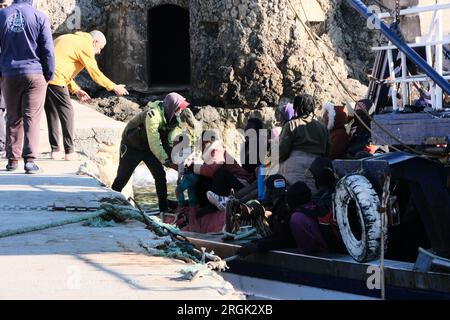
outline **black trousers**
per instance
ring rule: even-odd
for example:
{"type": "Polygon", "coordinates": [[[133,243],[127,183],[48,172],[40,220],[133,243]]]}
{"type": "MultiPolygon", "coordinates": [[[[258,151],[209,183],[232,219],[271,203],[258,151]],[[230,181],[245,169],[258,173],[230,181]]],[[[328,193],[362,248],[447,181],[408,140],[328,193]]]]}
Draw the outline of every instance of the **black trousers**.
{"type": "Polygon", "coordinates": [[[74,139],[74,113],[69,91],[67,87],[64,87],[52,85],[48,85],[45,106],[45,110],[49,133],[49,141],[53,152],[57,152],[60,151],[59,139],[61,130],[62,127],[63,142],[65,153],[69,154],[74,152],[73,137],[74,139]]]}
{"type": "Polygon", "coordinates": [[[232,188],[236,192],[242,189],[244,186],[234,175],[225,169],[221,168],[214,174],[212,181],[211,191],[221,196],[229,196],[232,188]]]}
{"type": "Polygon", "coordinates": [[[163,166],[153,153],[149,149],[142,151],[129,146],[129,145],[122,143],[120,152],[121,156],[116,179],[113,183],[112,188],[115,191],[121,192],[128,182],[138,165],[142,162],[144,162],[150,171],[155,181],[156,190],[159,204],[159,209],[162,211],[168,211],[167,196],[167,185],[166,174],[163,166]]]}

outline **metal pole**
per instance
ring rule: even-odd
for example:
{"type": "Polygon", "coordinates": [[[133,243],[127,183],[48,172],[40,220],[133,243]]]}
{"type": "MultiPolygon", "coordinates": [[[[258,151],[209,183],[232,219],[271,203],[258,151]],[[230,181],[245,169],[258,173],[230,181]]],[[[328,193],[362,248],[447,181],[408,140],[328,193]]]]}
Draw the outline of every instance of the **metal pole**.
{"type": "Polygon", "coordinates": [[[354,8],[362,15],[368,19],[371,19],[375,21],[375,24],[380,26],[380,31],[402,52],[411,60],[440,87],[446,92],[450,95],[450,84],[437,72],[431,67],[412,49],[407,45],[382,21],[371,11],[367,7],[362,1],[358,0],[347,0],[348,3],[354,8]]]}
{"type": "MultiPolygon", "coordinates": [[[[388,56],[389,69],[390,73],[390,78],[395,81],[396,80],[395,67],[394,63],[392,50],[388,50],[387,54],[388,56]]],[[[395,82],[391,84],[390,83],[390,88],[389,90],[392,96],[392,100],[393,110],[396,111],[399,109],[397,101],[397,86],[395,82]]]]}
{"type": "Polygon", "coordinates": [[[408,75],[406,55],[403,53],[401,53],[402,73],[402,80],[401,84],[402,90],[402,109],[403,111],[405,107],[409,100],[408,93],[408,84],[406,81],[408,75]]]}
{"type": "MultiPolygon", "coordinates": [[[[427,42],[429,43],[433,41],[435,30],[436,32],[437,14],[437,10],[433,11],[433,16],[429,31],[427,38],[427,42]]],[[[434,83],[433,82],[429,82],[429,90],[432,102],[432,105],[433,109],[436,108],[436,87],[434,83]]],[[[430,44],[426,46],[426,54],[427,62],[432,68],[433,66],[433,61],[432,48],[431,44],[430,44]]]]}
{"type": "MultiPolygon", "coordinates": [[[[437,46],[436,44],[436,67],[437,71],[441,76],[443,73],[443,46],[442,44],[438,44],[437,46]]],[[[436,41],[442,41],[443,37],[442,18],[442,12],[438,10],[437,15],[437,31],[436,33],[437,37],[436,41]]],[[[436,110],[442,110],[443,108],[443,91],[439,86],[436,90],[436,107],[435,105],[436,110]]]]}

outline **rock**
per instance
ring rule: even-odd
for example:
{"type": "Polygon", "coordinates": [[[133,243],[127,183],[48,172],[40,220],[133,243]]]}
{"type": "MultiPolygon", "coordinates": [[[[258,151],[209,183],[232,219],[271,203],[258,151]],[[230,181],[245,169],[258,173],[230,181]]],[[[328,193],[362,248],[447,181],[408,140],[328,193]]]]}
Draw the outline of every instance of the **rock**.
{"type": "Polygon", "coordinates": [[[86,0],[35,0],[36,8],[46,13],[49,18],[53,32],[57,35],[65,33],[69,33],[82,30],[87,31],[98,28],[104,30],[107,14],[106,16],[105,8],[98,1],[86,0]]]}
{"type": "MultiPolygon", "coordinates": [[[[370,47],[378,44],[381,38],[378,32],[367,29],[365,20],[343,0],[292,0],[297,12],[302,12],[301,2],[306,10],[312,28],[319,36],[320,50],[315,46],[297,17],[285,0],[212,1],[194,0],[173,0],[170,4],[187,9],[190,17],[191,87],[192,98],[200,105],[210,104],[230,108],[253,108],[276,107],[281,97],[292,97],[302,92],[314,94],[320,104],[326,101],[348,99],[331,75],[322,56],[322,51],[340,79],[349,87],[355,86],[355,80],[359,82],[357,100],[364,97],[364,85],[368,84],[367,75],[375,58],[370,47]]],[[[49,14],[55,34],[95,28],[106,31],[108,43],[100,62],[107,76],[117,83],[124,83],[131,89],[141,92],[148,92],[149,68],[148,51],[151,46],[148,31],[148,11],[162,4],[160,0],[132,0],[128,1],[110,0],[40,0],[37,5],[49,14]],[[77,17],[80,21],[75,29],[72,22],[77,17]]],[[[94,93],[98,89],[86,80],[86,88],[94,93]]],[[[368,5],[376,3],[371,0],[368,5]]]]}
{"type": "Polygon", "coordinates": [[[111,96],[107,96],[109,97],[94,99],[91,107],[109,117],[122,122],[127,122],[131,120],[135,115],[139,114],[142,110],[136,98],[111,96]]]}
{"type": "MultiPolygon", "coordinates": [[[[115,121],[98,113],[94,112],[85,105],[72,101],[73,106],[76,111],[76,117],[75,122],[76,124],[74,142],[75,151],[80,154],[84,163],[78,172],[95,177],[110,188],[116,175],[120,157],[120,145],[122,133],[126,123],[115,121]]],[[[130,183],[125,189],[123,193],[127,196],[132,196],[132,187],[130,183]]]]}

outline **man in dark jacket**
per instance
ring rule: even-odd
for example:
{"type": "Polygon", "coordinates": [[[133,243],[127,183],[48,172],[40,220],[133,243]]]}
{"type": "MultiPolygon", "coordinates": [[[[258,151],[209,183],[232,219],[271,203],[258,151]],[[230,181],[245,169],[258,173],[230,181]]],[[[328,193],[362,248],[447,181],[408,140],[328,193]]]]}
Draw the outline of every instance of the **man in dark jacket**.
{"type": "MultiPolygon", "coordinates": [[[[1,88],[0,91],[0,157],[3,157],[5,152],[6,138],[6,108],[3,97],[1,93],[1,88]]],[[[10,5],[11,0],[0,0],[0,10],[5,8],[9,5],[10,5]]]]}
{"type": "Polygon", "coordinates": [[[19,158],[23,158],[25,162],[25,173],[39,173],[40,169],[35,162],[38,153],[40,122],[44,107],[47,82],[53,78],[55,61],[53,41],[49,22],[45,14],[33,8],[33,0],[15,0],[12,5],[0,11],[0,66],[2,77],[2,92],[5,99],[7,111],[6,156],[8,160],[7,171],[17,170],[19,158]]]}

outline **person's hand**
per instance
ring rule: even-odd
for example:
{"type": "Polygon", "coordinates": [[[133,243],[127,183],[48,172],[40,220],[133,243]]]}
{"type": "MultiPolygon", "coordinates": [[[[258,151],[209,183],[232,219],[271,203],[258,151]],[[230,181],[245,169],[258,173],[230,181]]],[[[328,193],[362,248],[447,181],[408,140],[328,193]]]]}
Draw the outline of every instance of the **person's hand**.
{"type": "Polygon", "coordinates": [[[244,258],[248,256],[257,252],[258,251],[258,247],[257,244],[253,243],[250,243],[240,248],[236,253],[239,257],[244,258]]]}
{"type": "Polygon", "coordinates": [[[187,157],[189,158],[185,159],[184,164],[185,167],[187,168],[191,166],[193,164],[194,160],[192,157],[187,157]]]}
{"type": "Polygon", "coordinates": [[[174,170],[178,170],[178,165],[173,163],[171,160],[167,160],[163,165],[165,166],[163,167],[169,168],[174,170]]]}
{"type": "Polygon", "coordinates": [[[191,165],[187,166],[185,166],[185,172],[188,173],[194,173],[194,164],[192,163],[191,165]]]}
{"type": "Polygon", "coordinates": [[[82,102],[85,103],[90,103],[92,102],[92,98],[83,90],[79,89],[76,93],[77,98],[82,102]]]}
{"type": "Polygon", "coordinates": [[[129,95],[129,92],[125,89],[125,85],[116,85],[113,90],[117,96],[124,96],[129,95]]]}

